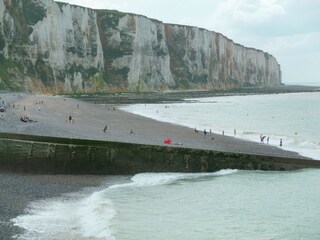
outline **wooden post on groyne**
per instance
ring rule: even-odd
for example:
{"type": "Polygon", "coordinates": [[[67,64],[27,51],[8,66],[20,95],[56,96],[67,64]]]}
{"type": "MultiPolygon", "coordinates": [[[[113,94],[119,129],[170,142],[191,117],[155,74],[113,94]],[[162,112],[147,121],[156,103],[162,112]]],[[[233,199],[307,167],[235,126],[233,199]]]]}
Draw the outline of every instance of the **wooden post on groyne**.
{"type": "Polygon", "coordinates": [[[314,160],[255,155],[239,153],[224,152],[168,146],[158,146],[118,142],[114,142],[80,139],[75,139],[52,137],[28,135],[5,133],[0,133],[0,171],[8,171],[47,174],[99,174],[103,175],[120,174],[134,174],[144,172],[213,172],[222,169],[272,170],[294,170],[304,168],[320,168],[320,161],[314,160]]]}

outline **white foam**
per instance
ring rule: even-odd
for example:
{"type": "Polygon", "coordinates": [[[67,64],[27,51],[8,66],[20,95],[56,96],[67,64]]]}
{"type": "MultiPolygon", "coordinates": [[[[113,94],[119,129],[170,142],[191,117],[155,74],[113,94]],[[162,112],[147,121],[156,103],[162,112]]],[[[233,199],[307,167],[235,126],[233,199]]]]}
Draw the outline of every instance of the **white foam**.
{"type": "Polygon", "coordinates": [[[223,176],[236,173],[238,170],[226,169],[211,173],[143,173],[133,176],[130,183],[115,185],[103,190],[95,192],[90,194],[86,193],[69,194],[59,198],[48,199],[31,203],[27,210],[26,214],[17,217],[11,220],[14,225],[26,230],[24,234],[15,236],[16,239],[21,239],[25,240],[34,239],[40,240],[57,239],[79,240],[80,239],[100,239],[115,240],[112,230],[112,222],[117,214],[117,212],[108,195],[118,188],[131,187],[148,187],[169,184],[178,180],[191,179],[214,176],[223,176]]]}
{"type": "Polygon", "coordinates": [[[112,203],[108,198],[106,194],[106,190],[94,193],[80,202],[80,206],[78,212],[79,220],[81,228],[82,235],[86,237],[91,237],[104,239],[113,240],[114,238],[110,229],[112,220],[116,215],[116,211],[112,203]]]}
{"type": "Polygon", "coordinates": [[[114,239],[110,230],[110,224],[116,213],[110,200],[103,197],[104,193],[101,191],[86,197],[82,194],[73,194],[59,198],[43,200],[31,203],[27,211],[27,213],[11,220],[15,226],[17,226],[26,230],[22,235],[15,236],[16,239],[21,239],[25,240],[34,239],[40,240],[57,239],[79,240],[80,239],[105,239],[112,240],[114,239]]]}
{"type": "Polygon", "coordinates": [[[132,182],[124,184],[111,186],[110,189],[124,187],[143,187],[156,186],[168,184],[172,183],[179,180],[190,179],[213,176],[222,176],[232,174],[237,172],[239,170],[229,169],[226,169],[215,172],[209,173],[143,173],[133,176],[131,180],[132,182]]]}

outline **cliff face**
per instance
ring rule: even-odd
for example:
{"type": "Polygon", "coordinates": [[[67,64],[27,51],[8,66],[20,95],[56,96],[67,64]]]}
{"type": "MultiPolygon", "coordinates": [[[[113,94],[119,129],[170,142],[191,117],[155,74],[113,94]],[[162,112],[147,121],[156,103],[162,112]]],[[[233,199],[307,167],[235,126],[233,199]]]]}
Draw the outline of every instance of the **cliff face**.
{"type": "Polygon", "coordinates": [[[143,16],[106,10],[94,10],[55,2],[51,0],[0,0],[0,88],[8,88],[36,92],[53,92],[57,93],[72,92],[140,91],[176,89],[211,89],[250,86],[275,86],[281,84],[281,74],[280,67],[275,58],[267,53],[236,44],[221,34],[194,27],[166,24],[143,16]]]}

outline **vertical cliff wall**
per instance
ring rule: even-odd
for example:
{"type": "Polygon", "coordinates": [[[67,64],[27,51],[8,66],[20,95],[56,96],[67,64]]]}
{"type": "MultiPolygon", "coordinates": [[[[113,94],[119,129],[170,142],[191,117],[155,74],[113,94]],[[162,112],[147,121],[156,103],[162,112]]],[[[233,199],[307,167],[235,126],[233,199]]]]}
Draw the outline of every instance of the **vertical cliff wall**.
{"type": "Polygon", "coordinates": [[[166,24],[143,16],[107,10],[96,10],[55,2],[51,0],[0,0],[0,88],[7,88],[39,92],[52,92],[56,93],[71,92],[139,91],[178,89],[212,89],[251,86],[276,86],[281,84],[281,75],[280,66],[274,57],[263,51],[244,47],[235,43],[221,34],[195,27],[166,24]]]}

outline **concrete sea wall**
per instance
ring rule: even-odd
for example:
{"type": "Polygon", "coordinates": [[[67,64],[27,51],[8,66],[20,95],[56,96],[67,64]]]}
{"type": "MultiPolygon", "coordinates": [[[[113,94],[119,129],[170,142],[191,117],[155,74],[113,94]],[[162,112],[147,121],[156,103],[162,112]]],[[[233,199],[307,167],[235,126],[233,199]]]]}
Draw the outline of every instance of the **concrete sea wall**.
{"type": "Polygon", "coordinates": [[[286,158],[271,156],[264,156],[245,154],[194,149],[170,146],[160,146],[90,140],[49,137],[4,133],[0,133],[0,171],[8,171],[45,174],[99,174],[103,175],[120,174],[134,174],[142,172],[213,172],[222,169],[273,170],[294,170],[304,168],[320,168],[320,161],[303,159],[286,158]]]}

